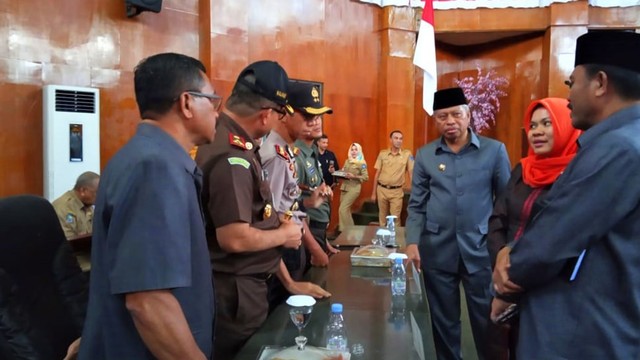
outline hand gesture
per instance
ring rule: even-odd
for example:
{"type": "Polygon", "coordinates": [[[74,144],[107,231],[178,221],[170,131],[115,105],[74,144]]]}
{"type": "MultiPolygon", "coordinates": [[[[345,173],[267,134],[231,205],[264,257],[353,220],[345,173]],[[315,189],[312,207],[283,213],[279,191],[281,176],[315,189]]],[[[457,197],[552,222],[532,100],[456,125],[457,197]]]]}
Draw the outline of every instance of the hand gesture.
{"type": "Polygon", "coordinates": [[[318,187],[312,191],[310,196],[306,199],[304,205],[308,208],[317,208],[321,206],[324,201],[324,196],[322,187],[318,187]]]}
{"type": "Polygon", "coordinates": [[[283,246],[286,248],[298,249],[302,243],[301,238],[302,234],[302,230],[301,226],[292,221],[282,221],[279,228],[283,233],[284,241],[283,246]]]}
{"type": "Polygon", "coordinates": [[[326,183],[323,182],[319,187],[320,190],[321,188],[321,193],[327,198],[332,198],[333,196],[333,192],[330,186],[327,186],[326,183]]]}
{"type": "Polygon", "coordinates": [[[312,266],[317,267],[327,267],[329,263],[329,258],[327,254],[320,250],[317,254],[312,252],[310,262],[312,266]]]}
{"type": "Polygon", "coordinates": [[[340,250],[336,249],[331,243],[327,242],[327,254],[330,255],[336,254],[340,252],[340,250]]]}
{"type": "Polygon", "coordinates": [[[414,244],[411,244],[406,246],[406,250],[405,251],[408,258],[408,261],[412,261],[414,264],[416,270],[420,272],[421,270],[421,261],[419,252],[418,245],[414,244]]]}
{"type": "Polygon", "coordinates": [[[511,249],[510,247],[505,247],[501,249],[497,255],[496,261],[496,265],[494,269],[492,277],[494,284],[494,289],[500,294],[512,294],[524,291],[521,287],[514,283],[509,279],[508,269],[510,268],[510,260],[509,256],[511,249]]]}
{"type": "Polygon", "coordinates": [[[323,289],[319,286],[310,282],[302,282],[294,281],[289,285],[287,289],[291,294],[300,295],[309,295],[315,298],[323,298],[330,297],[332,294],[323,289]]]}
{"type": "Polygon", "coordinates": [[[497,319],[497,317],[505,311],[512,303],[507,302],[498,298],[493,298],[491,305],[491,312],[490,317],[491,321],[495,323],[497,319]]]}
{"type": "Polygon", "coordinates": [[[78,338],[72,342],[69,346],[67,350],[67,353],[64,359],[65,360],[73,360],[78,358],[79,351],[81,338],[78,338]]]}

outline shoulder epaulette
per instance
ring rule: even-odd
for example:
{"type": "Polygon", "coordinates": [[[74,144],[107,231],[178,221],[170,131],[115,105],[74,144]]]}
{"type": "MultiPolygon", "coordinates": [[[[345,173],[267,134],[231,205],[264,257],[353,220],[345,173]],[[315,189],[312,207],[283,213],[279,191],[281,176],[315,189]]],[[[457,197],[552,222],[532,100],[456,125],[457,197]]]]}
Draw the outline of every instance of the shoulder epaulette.
{"type": "Polygon", "coordinates": [[[251,150],[253,149],[253,145],[250,141],[246,141],[243,137],[230,133],[229,134],[229,143],[234,146],[240,148],[244,150],[251,150]]]}
{"type": "Polygon", "coordinates": [[[288,154],[290,159],[294,159],[296,156],[296,155],[293,150],[294,146],[293,148],[288,145],[287,144],[285,151],[286,149],[287,154],[288,154]]]}
{"type": "Polygon", "coordinates": [[[275,144],[275,148],[277,155],[288,161],[289,159],[289,157],[284,147],[279,146],[281,145],[275,144]]]}

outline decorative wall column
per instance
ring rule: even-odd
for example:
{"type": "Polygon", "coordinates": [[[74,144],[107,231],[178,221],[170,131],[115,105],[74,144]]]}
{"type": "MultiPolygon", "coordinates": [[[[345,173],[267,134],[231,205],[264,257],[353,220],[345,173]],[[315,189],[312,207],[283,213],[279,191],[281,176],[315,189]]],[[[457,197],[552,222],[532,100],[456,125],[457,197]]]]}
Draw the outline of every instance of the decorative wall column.
{"type": "Polygon", "coordinates": [[[381,14],[380,30],[381,47],[379,81],[379,137],[380,147],[383,148],[389,144],[389,133],[397,129],[402,131],[404,135],[404,142],[403,146],[415,152],[413,148],[414,130],[415,73],[415,68],[412,61],[416,39],[417,24],[415,16],[415,10],[409,7],[389,7],[384,8],[381,14]]]}
{"type": "Polygon", "coordinates": [[[586,1],[551,4],[549,10],[549,26],[545,31],[540,79],[543,91],[550,97],[567,97],[568,89],[564,83],[569,77],[574,68],[575,52],[575,45],[577,37],[587,32],[587,26],[589,22],[589,7],[586,1]]]}

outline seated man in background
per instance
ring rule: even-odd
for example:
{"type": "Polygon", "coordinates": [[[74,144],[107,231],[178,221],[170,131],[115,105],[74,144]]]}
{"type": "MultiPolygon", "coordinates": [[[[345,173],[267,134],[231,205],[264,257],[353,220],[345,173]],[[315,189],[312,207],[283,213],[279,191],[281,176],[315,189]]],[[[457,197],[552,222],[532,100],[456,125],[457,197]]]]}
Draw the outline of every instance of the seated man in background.
{"type": "Polygon", "coordinates": [[[93,206],[95,203],[100,176],[94,172],[88,171],[83,173],[77,178],[76,183],[73,189],[66,192],[52,203],[67,239],[78,236],[92,233],[93,211],[93,206]]]}

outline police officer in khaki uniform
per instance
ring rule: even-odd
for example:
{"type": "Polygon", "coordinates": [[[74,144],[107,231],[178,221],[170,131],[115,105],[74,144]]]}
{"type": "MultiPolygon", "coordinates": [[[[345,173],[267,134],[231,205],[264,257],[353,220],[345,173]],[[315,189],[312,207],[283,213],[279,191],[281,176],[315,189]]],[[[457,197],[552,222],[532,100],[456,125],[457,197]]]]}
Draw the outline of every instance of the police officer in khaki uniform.
{"type": "Polygon", "coordinates": [[[92,233],[93,211],[93,206],[95,203],[97,191],[99,183],[99,175],[90,171],[83,173],[79,176],[73,189],[66,192],[52,203],[67,239],[92,233]]]}
{"type": "Polygon", "coordinates": [[[309,283],[293,283],[281,259],[282,248],[298,248],[301,243],[301,226],[293,222],[279,218],[274,206],[268,180],[269,174],[263,170],[257,146],[253,139],[261,138],[270,131],[274,123],[283,118],[293,110],[286,106],[288,76],[280,65],[271,61],[260,61],[250,65],[241,72],[223,111],[218,119],[217,132],[213,143],[199,147],[195,160],[203,170],[204,180],[202,195],[202,205],[204,209],[217,305],[213,359],[232,359],[249,337],[262,325],[268,314],[267,281],[274,273],[283,277],[286,284],[291,284],[291,292],[308,294],[318,297],[325,296],[321,288],[309,283]]]}
{"type": "Polygon", "coordinates": [[[403,135],[400,130],[393,130],[390,135],[390,139],[391,147],[380,152],[375,163],[376,174],[374,179],[371,200],[375,202],[377,200],[379,211],[379,222],[380,226],[386,226],[386,216],[393,215],[400,219],[404,194],[403,186],[404,186],[406,174],[412,175],[414,159],[410,151],[406,149],[402,149],[403,135]]]}
{"type": "Polygon", "coordinates": [[[367,165],[363,154],[361,144],[354,143],[350,146],[347,159],[342,170],[347,174],[346,178],[342,183],[340,189],[341,191],[339,213],[339,227],[341,232],[348,226],[353,226],[354,222],[352,216],[351,207],[360,194],[361,190],[361,184],[369,179],[367,165]]]}
{"type": "Polygon", "coordinates": [[[331,188],[324,183],[317,147],[313,141],[322,136],[322,115],[334,113],[331,108],[323,105],[317,88],[310,83],[291,83],[289,103],[295,110],[295,116],[301,116],[306,121],[301,135],[295,143],[297,149],[296,160],[298,175],[298,183],[302,191],[302,200],[310,197],[313,191],[318,189],[326,196],[319,208],[305,208],[309,221],[309,228],[315,240],[320,246],[322,251],[313,251],[314,248],[307,248],[311,251],[307,255],[308,265],[321,266],[327,266],[329,261],[328,254],[338,252],[326,241],[326,232],[330,219],[330,200],[333,195],[331,188]]]}
{"type": "MultiPolygon", "coordinates": [[[[284,117],[277,122],[271,132],[262,143],[259,153],[262,159],[263,169],[267,172],[271,191],[273,195],[273,205],[276,212],[280,215],[291,218],[295,222],[303,227],[303,246],[297,249],[284,249],[283,254],[283,260],[292,278],[297,281],[302,279],[306,263],[305,248],[315,251],[323,251],[313,238],[305,221],[306,215],[300,208],[312,208],[320,206],[324,200],[319,188],[312,192],[311,196],[302,203],[298,202],[301,192],[297,182],[298,176],[295,161],[296,150],[292,143],[301,135],[305,120],[298,112],[293,115],[284,117]]],[[[269,300],[271,309],[283,302],[290,294],[278,277],[271,277],[269,284],[269,300]]],[[[326,292],[324,296],[330,296],[326,292]]]]}

